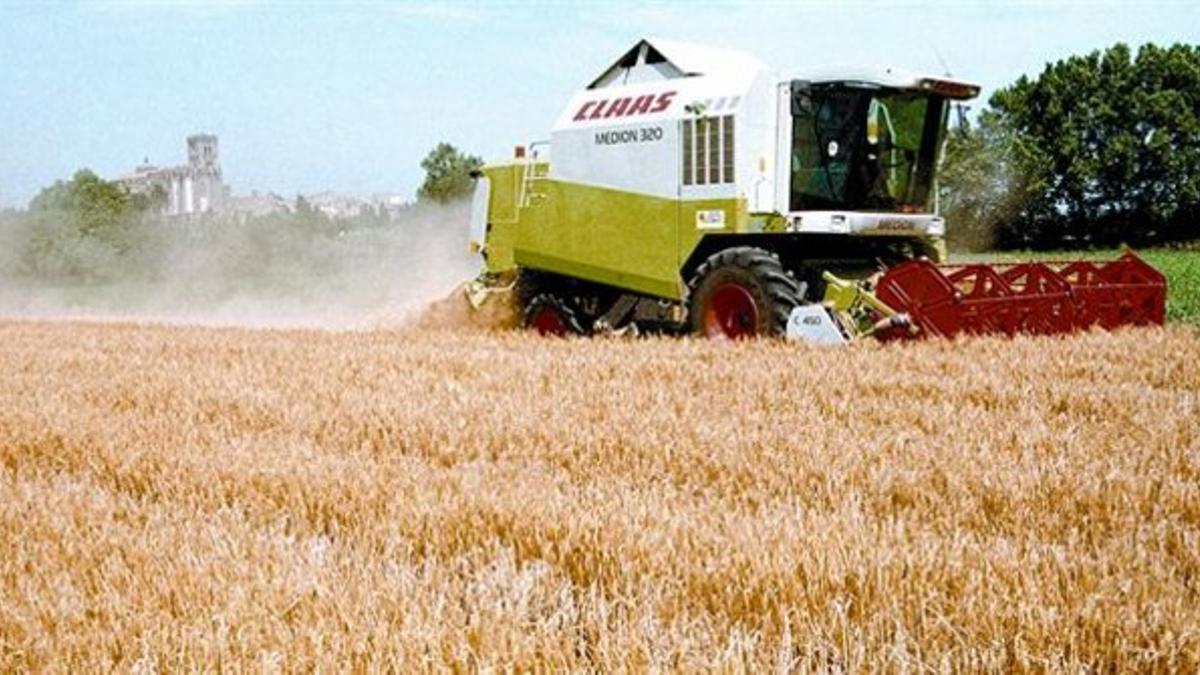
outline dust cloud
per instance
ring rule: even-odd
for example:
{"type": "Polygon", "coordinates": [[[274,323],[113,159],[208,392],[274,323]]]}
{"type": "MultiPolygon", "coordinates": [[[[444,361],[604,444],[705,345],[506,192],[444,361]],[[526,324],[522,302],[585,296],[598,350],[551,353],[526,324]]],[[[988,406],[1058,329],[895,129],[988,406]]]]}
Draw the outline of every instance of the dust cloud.
{"type": "Polygon", "coordinates": [[[69,223],[38,221],[35,214],[8,214],[0,219],[0,317],[157,321],[183,324],[350,329],[402,326],[419,319],[435,299],[445,303],[459,284],[477,275],[481,261],[468,251],[469,201],[444,206],[419,204],[401,213],[393,222],[344,223],[285,214],[239,222],[231,220],[181,222],[152,218],[103,243],[87,237],[72,237],[69,223]]]}

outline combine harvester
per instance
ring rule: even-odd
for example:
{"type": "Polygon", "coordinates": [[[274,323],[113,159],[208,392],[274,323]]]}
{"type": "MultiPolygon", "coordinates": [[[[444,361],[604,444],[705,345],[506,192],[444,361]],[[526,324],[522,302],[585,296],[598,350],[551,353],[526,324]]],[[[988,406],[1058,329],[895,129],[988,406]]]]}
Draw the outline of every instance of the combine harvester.
{"type": "Polygon", "coordinates": [[[526,326],[545,334],[586,334],[611,331],[687,331],[716,338],[779,336],[836,344],[868,335],[883,339],[999,333],[1053,334],[1099,327],[1163,324],[1166,286],[1163,276],[1131,252],[1113,261],[943,266],[945,222],[937,213],[936,175],[951,103],[976,97],[980,87],[964,81],[885,70],[840,70],[781,80],[744,52],[643,39],[570,99],[553,130],[552,139],[517,148],[514,159],[479,171],[472,217],[472,248],[483,255],[484,271],[466,290],[475,308],[499,293],[515,293],[526,326]]]}

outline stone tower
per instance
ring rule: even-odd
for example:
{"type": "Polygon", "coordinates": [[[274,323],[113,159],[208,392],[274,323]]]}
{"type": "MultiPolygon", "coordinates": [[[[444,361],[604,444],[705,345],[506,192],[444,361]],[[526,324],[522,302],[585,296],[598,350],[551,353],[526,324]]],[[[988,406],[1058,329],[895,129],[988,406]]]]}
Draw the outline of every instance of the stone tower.
{"type": "Polygon", "coordinates": [[[177,212],[189,214],[201,214],[222,211],[224,207],[225,191],[220,168],[217,136],[210,134],[197,134],[187,137],[188,155],[187,172],[183,179],[181,198],[177,212]]]}
{"type": "Polygon", "coordinates": [[[220,169],[218,147],[218,140],[216,136],[211,134],[198,134],[187,137],[189,166],[198,173],[209,173],[220,176],[220,169]]]}

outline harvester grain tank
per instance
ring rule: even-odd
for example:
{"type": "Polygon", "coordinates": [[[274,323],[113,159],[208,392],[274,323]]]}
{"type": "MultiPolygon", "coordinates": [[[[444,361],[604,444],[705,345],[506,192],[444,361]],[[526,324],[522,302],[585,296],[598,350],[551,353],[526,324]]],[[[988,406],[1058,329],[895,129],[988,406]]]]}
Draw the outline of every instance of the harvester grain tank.
{"type": "Polygon", "coordinates": [[[1161,322],[1166,284],[1158,273],[1132,254],[1105,265],[1082,263],[944,267],[946,223],[937,213],[936,176],[951,105],[978,95],[979,86],[954,78],[917,75],[892,68],[823,70],[779,78],[754,57],[734,50],[649,39],[638,42],[570,99],[547,140],[519,148],[511,161],[488,165],[479,173],[472,217],[472,247],[483,255],[484,271],[467,289],[474,304],[498,292],[516,292],[526,325],[546,334],[631,330],[689,331],[713,337],[787,336],[821,342],[839,342],[866,335],[888,338],[971,333],[1061,332],[1080,328],[1161,322]]]}

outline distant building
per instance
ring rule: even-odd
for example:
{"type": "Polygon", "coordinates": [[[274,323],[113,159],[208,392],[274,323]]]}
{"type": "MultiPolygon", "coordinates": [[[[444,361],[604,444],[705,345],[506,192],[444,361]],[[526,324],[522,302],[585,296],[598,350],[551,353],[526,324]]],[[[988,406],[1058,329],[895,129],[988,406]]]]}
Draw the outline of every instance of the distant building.
{"type": "Polygon", "coordinates": [[[233,214],[239,221],[244,223],[248,219],[283,213],[289,213],[293,211],[293,203],[274,193],[263,193],[253,190],[247,195],[237,195],[229,197],[225,203],[226,211],[233,214]]]}
{"type": "Polygon", "coordinates": [[[370,205],[378,215],[385,216],[391,221],[396,221],[407,211],[414,207],[413,203],[402,195],[394,193],[376,193],[370,197],[370,205]]]}
{"type": "MultiPolygon", "coordinates": [[[[211,134],[195,134],[187,138],[188,164],[170,167],[158,167],[145,160],[131,173],[115,180],[134,194],[144,194],[161,199],[161,214],[170,217],[201,217],[205,215],[230,216],[243,223],[254,218],[296,211],[295,204],[274,193],[253,190],[248,194],[233,195],[224,183],[219,158],[218,137],[211,134]]],[[[378,193],[367,199],[328,191],[300,196],[311,208],[332,220],[350,219],[366,215],[383,216],[394,222],[414,205],[401,195],[394,193],[378,193]]]]}
{"type": "Polygon", "coordinates": [[[370,211],[371,207],[367,202],[359,198],[326,191],[319,193],[303,196],[303,198],[314,211],[321,212],[331,220],[347,219],[359,216],[370,211]]]}
{"type": "Polygon", "coordinates": [[[191,216],[224,211],[229,195],[228,189],[223,183],[219,161],[218,138],[213,134],[197,134],[187,137],[188,161],[186,165],[159,168],[145,161],[130,174],[116,180],[132,193],[152,195],[158,193],[163,199],[162,214],[169,216],[191,216]]]}

